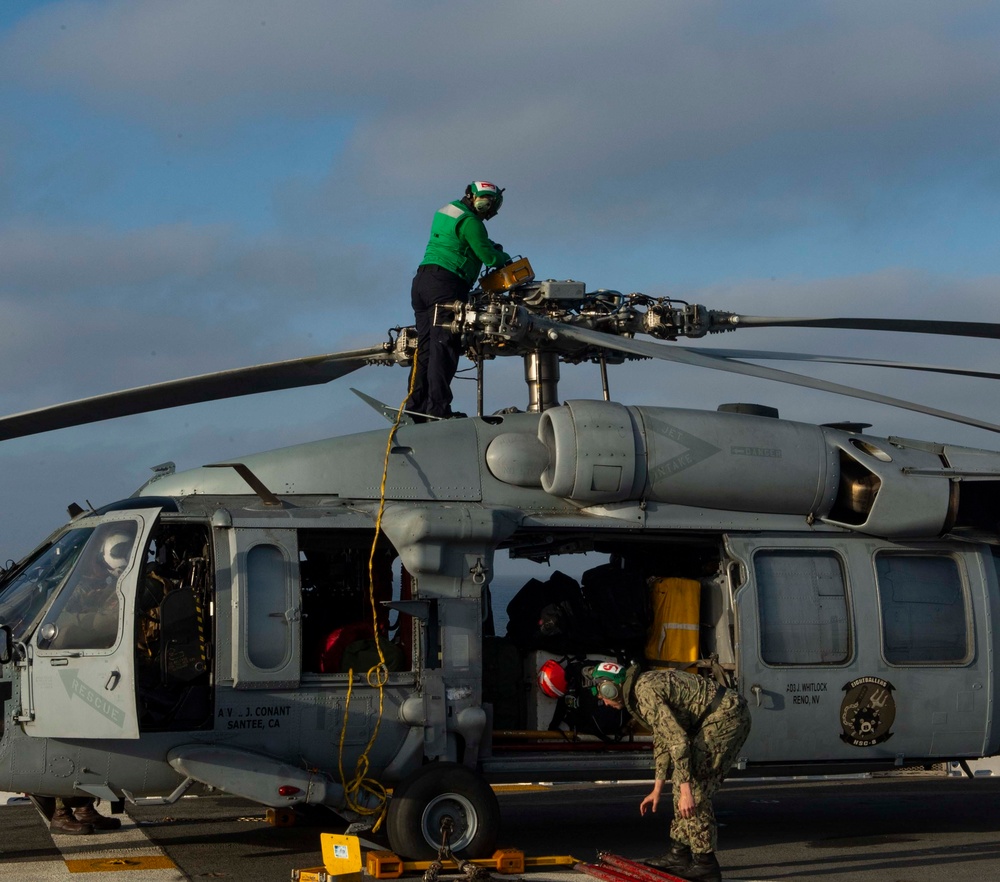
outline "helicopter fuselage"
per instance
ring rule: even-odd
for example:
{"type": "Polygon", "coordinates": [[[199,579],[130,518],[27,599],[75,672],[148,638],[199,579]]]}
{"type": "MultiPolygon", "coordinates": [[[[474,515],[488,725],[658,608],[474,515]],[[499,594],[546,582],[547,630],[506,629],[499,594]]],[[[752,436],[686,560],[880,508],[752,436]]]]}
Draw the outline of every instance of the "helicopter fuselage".
{"type": "MultiPolygon", "coordinates": [[[[754,724],[739,765],[761,771],[787,765],[886,768],[998,753],[995,617],[1000,613],[996,522],[1000,485],[1000,454],[784,421],[771,415],[637,407],[585,400],[533,413],[457,420],[342,437],[241,458],[240,462],[157,476],[132,498],[75,519],[6,576],[0,604],[7,628],[0,789],[58,796],[89,794],[111,800],[170,799],[206,788],[234,793],[268,806],[323,805],[361,815],[378,804],[380,786],[406,785],[430,762],[461,766],[485,781],[595,779],[650,773],[650,738],[635,730],[605,741],[552,725],[556,702],[540,692],[533,676],[544,659],[568,656],[544,640],[512,646],[493,633],[493,601],[504,584],[550,577],[549,562],[583,578],[595,566],[621,565],[623,578],[649,585],[673,578],[693,587],[692,657],[649,660],[711,672],[740,690],[750,704],[754,724]],[[127,566],[94,587],[90,573],[113,540],[129,542],[127,566]]],[[[585,658],[632,655],[636,642],[596,639],[568,654],[585,658]]],[[[616,612],[605,603],[595,617],[610,621],[616,612]]]]}

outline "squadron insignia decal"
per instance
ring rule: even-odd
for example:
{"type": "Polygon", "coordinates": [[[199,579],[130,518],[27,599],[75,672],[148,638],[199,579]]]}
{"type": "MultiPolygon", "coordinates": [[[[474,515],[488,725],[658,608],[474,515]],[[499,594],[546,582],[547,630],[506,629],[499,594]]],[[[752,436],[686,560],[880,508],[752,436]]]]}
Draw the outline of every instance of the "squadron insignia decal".
{"type": "Polygon", "coordinates": [[[859,678],[849,682],[843,688],[845,693],[840,710],[840,719],[842,727],[841,740],[854,746],[867,747],[882,743],[892,737],[891,727],[894,721],[896,710],[893,695],[894,687],[886,680],[871,676],[859,678]]]}

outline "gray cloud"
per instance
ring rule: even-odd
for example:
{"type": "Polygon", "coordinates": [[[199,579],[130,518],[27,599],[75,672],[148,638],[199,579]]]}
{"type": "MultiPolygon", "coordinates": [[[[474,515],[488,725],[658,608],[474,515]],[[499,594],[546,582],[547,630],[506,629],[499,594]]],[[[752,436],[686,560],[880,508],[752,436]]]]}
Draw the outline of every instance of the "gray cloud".
{"type": "Polygon", "coordinates": [[[346,248],[336,242],[301,242],[278,237],[240,238],[225,228],[185,224],[121,232],[91,228],[10,227],[0,232],[0,303],[6,318],[0,337],[0,368],[7,376],[24,375],[25,365],[34,371],[31,384],[8,386],[0,395],[6,413],[148,382],[379,342],[384,336],[383,319],[371,321],[372,313],[357,309],[359,301],[372,310],[398,301],[396,268],[384,266],[358,247],[346,248]]]}
{"type": "Polygon", "coordinates": [[[560,197],[588,217],[645,217],[632,206],[634,187],[667,200],[656,224],[675,233],[801,223],[832,203],[870,209],[879,188],[905,185],[914,174],[933,175],[935,157],[961,158],[973,179],[984,180],[983,167],[996,161],[1000,59],[992,49],[1000,22],[977,3],[931,4],[761,4],[765,26],[749,21],[739,7],[717,3],[517,3],[500,5],[390,3],[376,16],[370,3],[300,3],[249,2],[239,5],[188,0],[168,5],[131,0],[98,5],[56,4],[23,23],[0,53],[5,76],[25,86],[72,94],[99,110],[130,114],[170,135],[181,129],[207,130],[260,114],[296,116],[345,115],[358,127],[336,179],[371,195],[416,195],[454,180],[455,170],[474,161],[532,191],[540,202],[560,197]]]}

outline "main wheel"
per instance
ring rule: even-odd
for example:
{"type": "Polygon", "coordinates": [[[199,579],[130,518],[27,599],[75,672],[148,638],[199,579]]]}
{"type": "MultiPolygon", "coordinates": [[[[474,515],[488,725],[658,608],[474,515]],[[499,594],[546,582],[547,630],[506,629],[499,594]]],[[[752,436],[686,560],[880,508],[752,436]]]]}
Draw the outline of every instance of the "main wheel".
{"type": "Polygon", "coordinates": [[[482,778],[466,766],[448,762],[436,762],[424,766],[395,788],[387,813],[387,835],[393,852],[408,860],[423,860],[435,858],[442,841],[442,822],[450,818],[452,828],[448,845],[456,856],[468,858],[488,857],[494,852],[499,833],[500,815],[499,804],[493,790],[482,778]]]}

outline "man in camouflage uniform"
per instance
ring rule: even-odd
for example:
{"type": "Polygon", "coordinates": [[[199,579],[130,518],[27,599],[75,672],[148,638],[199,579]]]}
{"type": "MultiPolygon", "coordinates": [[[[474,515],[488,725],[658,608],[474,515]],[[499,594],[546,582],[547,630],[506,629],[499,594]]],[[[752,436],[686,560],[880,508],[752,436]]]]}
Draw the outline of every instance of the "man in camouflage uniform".
{"type": "Polygon", "coordinates": [[[717,846],[717,829],[711,799],[736,759],[750,731],[751,721],[746,701],[734,690],[727,689],[705,677],[672,669],[641,672],[636,664],[628,669],[609,661],[594,667],[594,691],[606,705],[624,709],[654,733],[655,780],[653,790],[642,801],[639,811],[657,810],[664,781],[672,781],[674,819],[671,826],[671,850],[664,855],[648,863],[693,882],[721,882],[721,872],[715,853],[717,846]]]}

